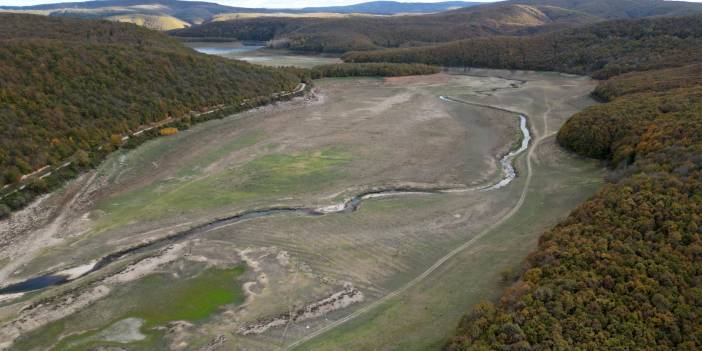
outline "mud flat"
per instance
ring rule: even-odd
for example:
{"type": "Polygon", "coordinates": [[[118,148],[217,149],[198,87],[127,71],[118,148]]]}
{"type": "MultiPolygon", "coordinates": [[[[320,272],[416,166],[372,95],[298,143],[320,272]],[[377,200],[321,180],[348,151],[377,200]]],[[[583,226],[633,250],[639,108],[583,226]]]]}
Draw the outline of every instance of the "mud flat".
{"type": "MultiPolygon", "coordinates": [[[[0,301],[0,340],[16,340],[12,349],[83,349],[109,345],[137,349],[268,349],[289,347],[343,349],[354,348],[422,348],[438,344],[452,331],[462,311],[477,300],[494,297],[500,289],[498,275],[502,268],[519,263],[535,244],[537,236],[595,190],[601,177],[599,165],[569,156],[554,145],[552,135],[570,114],[592,103],[586,96],[594,85],[586,78],[524,72],[482,71],[477,72],[388,79],[338,79],[318,81],[313,95],[204,124],[174,136],[153,140],[134,150],[113,155],[98,169],[37,204],[46,216],[23,226],[12,226],[14,241],[0,250],[4,262],[21,261],[22,265],[6,266],[0,281],[5,286],[56,271],[71,278],[64,285],[29,292],[0,301]],[[145,296],[160,286],[173,286],[172,299],[195,298],[203,303],[187,313],[154,312],[145,296]],[[207,227],[208,223],[248,211],[274,208],[296,210],[207,227]],[[41,248],[23,254],[21,238],[45,237],[41,248]],[[100,259],[136,246],[144,248],[100,266],[100,259]],[[198,227],[197,235],[178,236],[198,227]]],[[[164,305],[159,311],[178,310],[164,305]]]]}
{"type": "Polygon", "coordinates": [[[260,65],[277,67],[284,66],[291,66],[305,68],[310,68],[315,66],[325,64],[340,63],[344,62],[338,56],[309,54],[304,54],[278,49],[270,49],[265,47],[265,43],[261,42],[242,43],[240,42],[185,42],[185,45],[190,47],[199,52],[213,55],[217,55],[232,59],[241,60],[260,65]]]}

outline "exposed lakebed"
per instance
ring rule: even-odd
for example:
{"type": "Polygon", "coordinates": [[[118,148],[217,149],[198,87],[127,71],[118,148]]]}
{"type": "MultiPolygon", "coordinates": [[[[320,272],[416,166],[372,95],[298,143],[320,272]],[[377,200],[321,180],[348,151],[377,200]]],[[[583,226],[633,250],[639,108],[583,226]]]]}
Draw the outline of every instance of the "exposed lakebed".
{"type": "MultiPolygon", "coordinates": [[[[522,134],[520,146],[516,149],[512,150],[500,159],[502,178],[495,183],[477,187],[456,187],[446,188],[438,187],[434,188],[430,187],[417,188],[409,187],[399,188],[377,189],[367,191],[352,197],[343,203],[317,208],[302,207],[298,208],[271,208],[256,210],[249,210],[229,217],[218,219],[213,221],[152,242],[144,243],[108,255],[89,265],[88,269],[76,276],[52,273],[28,279],[24,281],[1,288],[0,294],[13,294],[38,290],[51,286],[63,284],[103,268],[115,261],[124,258],[128,255],[157,249],[182,239],[211,231],[220,227],[231,225],[242,221],[285,214],[293,214],[309,216],[318,216],[337,213],[347,213],[356,211],[364,200],[380,197],[393,196],[400,196],[410,194],[437,194],[449,192],[462,192],[478,190],[484,191],[495,190],[507,185],[516,178],[517,174],[512,163],[514,159],[528,148],[531,137],[525,116],[519,115],[520,130],[522,134]]],[[[457,102],[447,97],[439,96],[443,100],[449,102],[457,102]]]]}
{"type": "MultiPolygon", "coordinates": [[[[69,205],[57,208],[67,213],[37,235],[54,239],[43,244],[30,232],[22,237],[45,248],[0,271],[5,283],[26,282],[33,290],[45,276],[61,276],[71,284],[0,296],[1,340],[16,340],[11,349],[79,349],[119,344],[134,350],[171,349],[179,344],[189,350],[212,344],[221,348],[255,350],[294,346],[352,318],[356,321],[335,330],[351,348],[364,349],[371,345],[387,345],[409,338],[419,345],[432,344],[453,326],[472,300],[487,298],[505,262],[523,259],[534,241],[519,234],[527,230],[534,233],[590,194],[593,187],[571,179],[586,178],[593,172],[560,153],[543,148],[543,97],[586,96],[589,91],[580,78],[521,74],[512,79],[440,74],[432,76],[379,79],[332,79],[317,81],[313,97],[204,123],[170,137],[156,139],[133,150],[116,151],[95,173],[79,179],[64,190],[69,205]],[[234,279],[218,275],[212,282],[226,282],[227,290],[244,292],[245,300],[216,300],[198,316],[152,315],[146,291],[158,286],[182,286],[184,295],[202,272],[238,267],[246,267],[246,274],[234,279]],[[502,235],[486,231],[511,213],[525,221],[502,235]],[[396,306],[409,324],[376,323],[374,318],[384,318],[386,306],[396,306]],[[532,183],[524,149],[533,155],[536,176],[532,183]],[[512,209],[524,202],[529,206],[529,217],[512,209]],[[363,337],[346,338],[346,331],[363,332],[363,337]],[[445,271],[461,268],[462,272],[445,276],[445,271]],[[356,325],[369,325],[372,329],[354,329],[356,325]],[[547,212],[538,208],[555,203],[547,212]]],[[[569,98],[567,106],[554,99],[558,114],[546,114],[556,128],[577,102],[569,98]]]]}

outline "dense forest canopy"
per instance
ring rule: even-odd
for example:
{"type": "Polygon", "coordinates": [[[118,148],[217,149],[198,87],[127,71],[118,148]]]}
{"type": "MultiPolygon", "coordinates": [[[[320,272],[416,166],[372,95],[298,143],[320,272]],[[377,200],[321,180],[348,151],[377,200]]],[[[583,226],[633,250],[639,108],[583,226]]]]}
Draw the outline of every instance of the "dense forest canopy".
{"type": "Polygon", "coordinates": [[[424,47],[392,49],[366,52],[352,52],[344,55],[343,60],[350,62],[388,62],[421,63],[450,66],[467,66],[535,70],[553,70],[581,74],[590,74],[600,79],[631,71],[655,69],[699,62],[702,52],[702,14],[683,17],[662,17],[633,20],[617,20],[593,24],[580,28],[523,37],[488,37],[471,39],[424,47]]]}
{"type": "Polygon", "coordinates": [[[172,117],[180,117],[191,111],[223,104],[233,104],[249,99],[293,89],[300,80],[297,76],[243,62],[196,53],[164,35],[132,25],[102,21],[63,19],[26,15],[0,15],[0,184],[17,182],[20,174],[25,174],[44,166],[58,163],[80,150],[92,150],[110,141],[113,135],[124,135],[142,125],[172,117]]]}
{"type": "Polygon", "coordinates": [[[340,63],[336,64],[331,64],[319,65],[309,69],[294,68],[290,67],[282,68],[290,72],[296,74],[306,81],[313,79],[317,79],[339,77],[388,77],[435,74],[440,72],[440,67],[421,64],[404,64],[382,63],[340,63]]]}
{"type": "Polygon", "coordinates": [[[246,40],[271,41],[271,46],[302,51],[338,53],[353,50],[370,50],[379,48],[424,45],[430,43],[445,42],[471,37],[501,34],[529,34],[540,31],[550,31],[596,21],[595,17],[565,9],[547,6],[503,5],[499,6],[480,6],[427,15],[384,17],[369,17],[365,16],[342,18],[258,18],[206,23],[201,25],[172,31],[174,36],[208,38],[226,38],[246,40]]]}
{"type": "MultiPolygon", "coordinates": [[[[588,108],[576,114],[562,127],[557,136],[558,144],[581,155],[607,160],[612,168],[608,183],[592,198],[571,213],[569,217],[541,237],[536,252],[532,253],[520,279],[509,287],[497,303],[486,302],[478,304],[462,320],[455,336],[445,347],[449,350],[702,350],[702,175],[702,70],[694,50],[667,56],[654,45],[669,48],[670,41],[698,39],[702,26],[698,17],[666,18],[628,22],[612,22],[592,27],[583,33],[586,38],[619,36],[610,53],[597,57],[607,57],[607,66],[616,65],[632,72],[613,77],[601,83],[593,95],[606,103],[588,108]],[[640,53],[661,54],[661,59],[642,58],[643,64],[635,64],[634,56],[616,50],[617,46],[640,53]],[[650,69],[661,66],[673,67],[642,72],[633,70],[650,69]],[[646,37],[660,39],[650,42],[641,49],[646,37]]],[[[590,68],[588,60],[541,61],[542,69],[602,74],[602,69],[590,68]]],[[[491,63],[490,67],[512,68],[515,59],[491,63]]],[[[589,47],[583,46],[575,55],[583,55],[589,47]]],[[[593,45],[588,49],[596,51],[604,46],[593,45]]]]}

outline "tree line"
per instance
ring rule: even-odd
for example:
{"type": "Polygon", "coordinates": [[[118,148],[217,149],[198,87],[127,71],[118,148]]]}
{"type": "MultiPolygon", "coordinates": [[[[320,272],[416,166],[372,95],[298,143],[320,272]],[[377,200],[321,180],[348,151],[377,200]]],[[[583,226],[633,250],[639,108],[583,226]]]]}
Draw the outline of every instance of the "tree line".
{"type": "Polygon", "coordinates": [[[289,68],[283,68],[300,76],[302,80],[309,81],[316,79],[340,77],[388,77],[435,74],[440,72],[440,67],[422,64],[371,63],[340,63],[338,64],[331,64],[319,65],[309,69],[289,68]]]}

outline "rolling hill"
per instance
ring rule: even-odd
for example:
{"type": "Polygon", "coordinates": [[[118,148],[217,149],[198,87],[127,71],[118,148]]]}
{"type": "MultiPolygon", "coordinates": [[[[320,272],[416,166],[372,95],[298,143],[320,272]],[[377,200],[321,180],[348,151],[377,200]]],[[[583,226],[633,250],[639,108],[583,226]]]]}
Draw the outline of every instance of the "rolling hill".
{"type": "Polygon", "coordinates": [[[682,17],[659,17],[634,20],[614,20],[589,25],[584,27],[530,36],[509,36],[476,38],[423,47],[390,49],[375,51],[347,53],[342,59],[351,62],[389,62],[422,63],[451,66],[504,68],[534,70],[553,70],[581,74],[588,74],[598,78],[605,78],[631,71],[648,70],[698,62],[702,51],[702,14],[682,17]]]}
{"type": "MultiPolygon", "coordinates": [[[[702,4],[656,0],[631,0],[610,2],[599,0],[514,0],[505,2],[467,7],[431,14],[408,16],[377,17],[309,18],[242,18],[214,23],[206,23],[188,28],[172,31],[173,35],[185,37],[212,38],[221,38],[270,41],[270,46],[302,51],[338,53],[349,51],[362,51],[386,48],[415,47],[470,38],[500,35],[528,35],[560,30],[612,19],[624,19],[702,13],[702,4]]],[[[332,11],[328,8],[314,8],[315,11],[332,11]]],[[[221,16],[218,20],[232,18],[221,16]]]]}
{"type": "MultiPolygon", "coordinates": [[[[272,94],[293,89],[299,82],[298,76],[238,61],[201,54],[183,46],[177,40],[156,32],[130,24],[30,15],[0,14],[0,155],[1,185],[19,182],[21,176],[48,165],[58,165],[79,154],[82,161],[73,163],[77,167],[97,161],[125,135],[153,122],[186,116],[191,112],[224,104],[240,105],[245,101],[268,100],[272,94]]],[[[21,207],[27,199],[20,195],[5,198],[11,208],[21,207]]],[[[48,184],[36,184],[39,193],[48,184]]]]}
{"type": "Polygon", "coordinates": [[[189,23],[172,16],[164,15],[129,14],[131,15],[118,15],[106,17],[104,19],[117,22],[130,23],[156,30],[163,31],[189,27],[189,23]]]}
{"type": "Polygon", "coordinates": [[[5,11],[56,16],[64,16],[86,18],[103,18],[111,20],[134,23],[158,30],[164,30],[182,28],[220,18],[234,18],[248,13],[247,17],[269,15],[273,14],[326,17],[336,14],[357,14],[390,15],[401,13],[417,13],[436,12],[475,5],[475,2],[452,1],[433,3],[407,3],[391,1],[377,1],[345,6],[321,7],[312,7],[300,9],[274,9],[233,7],[210,2],[174,0],[97,0],[99,1],[70,2],[20,7],[7,7],[0,6],[0,11],[5,11]]]}
{"type": "Polygon", "coordinates": [[[594,22],[598,18],[585,14],[549,6],[503,5],[501,6],[479,6],[426,15],[383,17],[315,18],[260,18],[207,23],[189,28],[172,31],[171,34],[181,37],[214,38],[225,38],[245,40],[271,41],[271,46],[303,51],[320,52],[344,52],[352,50],[370,50],[380,48],[423,45],[472,37],[506,34],[526,34],[542,31],[549,31],[571,26],[594,22]]]}
{"type": "Polygon", "coordinates": [[[687,15],[698,12],[702,12],[702,4],[682,1],[642,0],[619,0],[615,1],[601,0],[510,0],[505,3],[530,5],[553,6],[568,9],[589,14],[604,19],[631,19],[655,16],[674,16],[687,15]]]}
{"type": "Polygon", "coordinates": [[[478,2],[454,1],[435,2],[433,3],[411,2],[382,1],[373,1],[356,4],[343,6],[313,7],[308,7],[300,9],[300,11],[307,12],[349,13],[356,13],[385,15],[418,13],[428,13],[445,11],[460,8],[476,6],[482,3],[478,2]]]}

